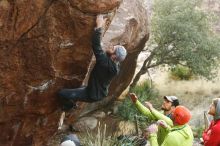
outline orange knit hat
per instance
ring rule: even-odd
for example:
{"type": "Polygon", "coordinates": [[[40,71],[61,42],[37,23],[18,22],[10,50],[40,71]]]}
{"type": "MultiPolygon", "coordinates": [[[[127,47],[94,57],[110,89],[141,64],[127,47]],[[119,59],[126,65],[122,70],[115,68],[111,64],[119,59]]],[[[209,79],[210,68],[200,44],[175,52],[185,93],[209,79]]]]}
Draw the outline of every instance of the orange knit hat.
{"type": "Polygon", "coordinates": [[[188,123],[191,118],[191,114],[190,112],[186,107],[182,106],[177,106],[174,111],[173,114],[173,119],[175,123],[179,125],[183,125],[187,123],[188,123]]]}

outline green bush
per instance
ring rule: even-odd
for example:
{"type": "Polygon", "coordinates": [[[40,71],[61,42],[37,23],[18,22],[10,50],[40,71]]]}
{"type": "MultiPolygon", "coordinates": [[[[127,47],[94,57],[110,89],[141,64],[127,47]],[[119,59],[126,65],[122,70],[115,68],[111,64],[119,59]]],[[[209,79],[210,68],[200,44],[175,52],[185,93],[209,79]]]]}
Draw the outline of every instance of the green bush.
{"type": "MultiPolygon", "coordinates": [[[[136,108],[130,99],[130,97],[126,97],[126,98],[123,102],[119,107],[118,111],[118,115],[124,119],[124,120],[135,121],[134,116],[136,115],[138,116],[138,120],[140,124],[146,123],[151,121],[150,120],[146,118],[148,117],[143,116],[136,108]]],[[[138,97],[140,102],[141,100],[142,104],[144,101],[152,99],[158,96],[158,92],[151,88],[149,82],[146,81],[141,84],[134,87],[130,92],[135,93],[138,97]]]]}
{"type": "Polygon", "coordinates": [[[172,68],[171,69],[171,77],[172,79],[181,80],[188,80],[192,79],[193,75],[193,74],[189,68],[187,67],[182,66],[178,65],[172,68]]]}

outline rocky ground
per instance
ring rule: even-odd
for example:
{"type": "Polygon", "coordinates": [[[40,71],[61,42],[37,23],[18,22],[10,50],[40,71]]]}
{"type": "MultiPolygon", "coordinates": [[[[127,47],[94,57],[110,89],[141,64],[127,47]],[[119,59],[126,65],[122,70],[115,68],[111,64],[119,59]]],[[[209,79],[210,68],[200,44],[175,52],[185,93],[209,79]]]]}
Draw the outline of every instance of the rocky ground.
{"type": "Polygon", "coordinates": [[[104,128],[106,125],[106,138],[112,136],[116,137],[122,135],[130,135],[135,134],[135,126],[132,122],[123,121],[118,117],[113,114],[113,108],[108,108],[106,109],[100,110],[93,112],[95,113],[90,113],[82,117],[76,122],[75,122],[68,126],[64,124],[61,130],[56,133],[51,139],[51,140],[48,144],[48,146],[59,146],[59,144],[61,140],[64,136],[68,134],[73,133],[77,134],[82,141],[89,137],[90,136],[94,136],[94,137],[98,136],[97,132],[99,128],[101,132],[104,132],[104,128]]]}
{"type": "MultiPolygon", "coordinates": [[[[51,140],[48,144],[48,146],[59,146],[61,140],[65,135],[74,133],[78,135],[81,140],[86,139],[91,135],[95,138],[97,136],[98,136],[97,132],[100,127],[102,133],[105,125],[106,127],[106,138],[112,136],[116,137],[120,135],[136,135],[135,125],[133,123],[126,121],[121,121],[121,119],[113,114],[112,115],[112,111],[103,111],[99,110],[101,111],[96,111],[95,113],[86,115],[86,116],[79,119],[76,123],[72,123],[72,128],[66,125],[63,125],[63,129],[62,130],[57,132],[51,139],[51,140]]],[[[193,146],[201,146],[197,137],[194,141],[194,142],[193,146]]],[[[149,143],[145,146],[150,146],[149,143]]]]}

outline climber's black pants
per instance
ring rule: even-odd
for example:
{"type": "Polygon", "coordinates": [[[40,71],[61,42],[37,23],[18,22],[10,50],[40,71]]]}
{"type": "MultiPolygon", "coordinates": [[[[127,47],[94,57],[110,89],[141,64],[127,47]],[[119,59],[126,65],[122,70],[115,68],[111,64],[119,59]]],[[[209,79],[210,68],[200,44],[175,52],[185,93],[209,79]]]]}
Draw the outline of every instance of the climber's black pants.
{"type": "Polygon", "coordinates": [[[58,95],[60,98],[63,108],[63,110],[67,110],[66,111],[72,108],[72,106],[73,108],[76,101],[90,102],[94,102],[94,101],[90,99],[88,94],[87,87],[79,87],[81,88],[71,89],[63,89],[59,91],[58,95]]]}

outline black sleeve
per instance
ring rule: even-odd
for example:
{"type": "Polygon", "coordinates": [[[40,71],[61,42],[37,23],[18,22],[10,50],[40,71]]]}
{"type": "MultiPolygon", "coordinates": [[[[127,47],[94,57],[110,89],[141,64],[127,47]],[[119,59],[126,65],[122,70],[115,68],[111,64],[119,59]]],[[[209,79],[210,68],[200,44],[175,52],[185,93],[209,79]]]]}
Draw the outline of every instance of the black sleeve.
{"type": "Polygon", "coordinates": [[[101,44],[102,28],[97,28],[99,29],[95,29],[92,36],[92,47],[94,54],[96,58],[96,63],[98,63],[103,66],[108,67],[108,57],[107,57],[105,52],[102,49],[101,44]]]}

